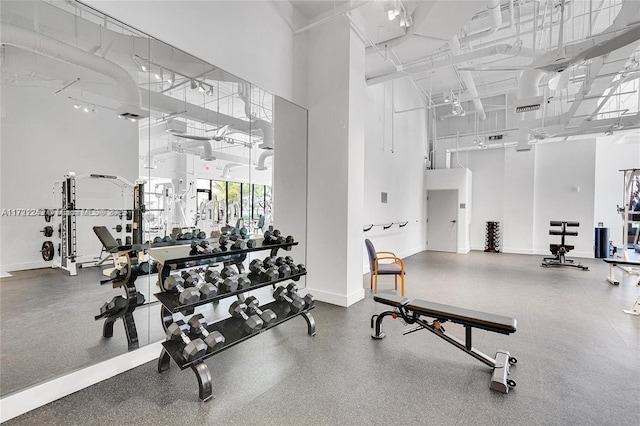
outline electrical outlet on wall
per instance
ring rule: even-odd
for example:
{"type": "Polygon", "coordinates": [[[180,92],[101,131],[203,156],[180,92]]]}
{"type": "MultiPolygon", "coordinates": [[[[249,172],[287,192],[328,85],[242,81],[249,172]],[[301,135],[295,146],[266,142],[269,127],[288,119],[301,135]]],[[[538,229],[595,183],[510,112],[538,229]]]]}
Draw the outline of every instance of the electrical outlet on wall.
{"type": "Polygon", "coordinates": [[[387,203],[387,192],[381,192],[381,203],[387,203]]]}

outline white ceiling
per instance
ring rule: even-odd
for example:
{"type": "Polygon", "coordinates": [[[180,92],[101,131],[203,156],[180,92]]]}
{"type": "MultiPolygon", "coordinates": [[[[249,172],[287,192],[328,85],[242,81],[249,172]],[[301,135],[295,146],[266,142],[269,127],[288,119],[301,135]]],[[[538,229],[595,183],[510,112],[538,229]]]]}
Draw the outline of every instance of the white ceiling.
{"type": "MultiPolygon", "coordinates": [[[[521,67],[535,62],[549,64],[559,57],[559,34],[562,20],[564,57],[571,58],[593,44],[605,41],[640,24],[640,2],[634,0],[499,0],[501,23],[497,27],[488,8],[498,0],[426,0],[399,2],[413,19],[413,26],[407,30],[401,27],[398,20],[388,21],[387,9],[398,2],[386,1],[333,2],[329,1],[290,1],[312,22],[331,16],[331,11],[342,12],[348,8],[357,20],[359,29],[367,35],[366,79],[369,85],[410,76],[417,84],[425,98],[434,104],[443,103],[444,92],[452,91],[461,99],[473,97],[469,85],[474,85],[480,99],[507,94],[515,101],[522,74],[520,70],[500,71],[479,71],[477,67],[521,67]],[[461,55],[472,54],[486,48],[483,55],[463,62],[456,58],[461,55]],[[460,51],[452,51],[451,41],[454,36],[460,40],[460,51]],[[492,54],[491,50],[511,48],[511,54],[492,54]],[[617,33],[598,34],[616,28],[617,33]],[[377,49],[371,46],[371,41],[377,44],[377,49]],[[494,23],[494,31],[489,31],[494,23]]],[[[548,99],[553,98],[554,107],[563,113],[569,111],[582,119],[571,123],[574,127],[585,121],[603,100],[573,103],[577,93],[598,97],[604,94],[616,77],[616,72],[633,71],[638,64],[629,62],[630,58],[640,58],[638,36],[628,45],[590,60],[575,63],[565,72],[572,82],[561,91],[551,92],[546,85],[557,72],[543,72],[538,86],[548,99]],[[614,61],[617,69],[603,78],[603,66],[614,61]]],[[[556,113],[547,111],[548,116],[556,113]]]]}

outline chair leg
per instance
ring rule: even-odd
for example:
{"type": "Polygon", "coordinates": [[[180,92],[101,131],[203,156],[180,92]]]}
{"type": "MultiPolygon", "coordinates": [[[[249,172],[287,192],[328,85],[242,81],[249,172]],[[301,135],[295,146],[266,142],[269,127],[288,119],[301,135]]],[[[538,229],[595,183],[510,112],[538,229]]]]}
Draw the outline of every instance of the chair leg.
{"type": "Polygon", "coordinates": [[[370,276],[370,289],[373,289],[373,273],[371,273],[370,276]]]}
{"type": "Polygon", "coordinates": [[[394,281],[395,289],[396,291],[398,287],[397,284],[397,275],[394,275],[394,281]]]}
{"type": "Polygon", "coordinates": [[[374,294],[377,294],[378,284],[378,276],[379,275],[375,274],[374,281],[374,294]]]}
{"type": "Polygon", "coordinates": [[[403,298],[405,295],[405,279],[404,275],[405,274],[401,275],[401,294],[403,298]]]}

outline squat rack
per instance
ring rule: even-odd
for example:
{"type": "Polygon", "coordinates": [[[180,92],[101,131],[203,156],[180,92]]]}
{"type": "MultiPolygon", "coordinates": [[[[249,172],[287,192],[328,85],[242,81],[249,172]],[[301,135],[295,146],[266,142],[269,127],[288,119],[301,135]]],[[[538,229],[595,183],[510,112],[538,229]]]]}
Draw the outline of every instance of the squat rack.
{"type": "Polygon", "coordinates": [[[76,238],[77,228],[76,216],[80,213],[86,211],[126,213],[126,209],[105,209],[78,209],[76,202],[76,181],[87,178],[102,179],[107,179],[123,189],[128,188],[133,189],[134,197],[133,220],[133,238],[134,244],[142,243],[142,215],[144,211],[143,197],[144,193],[144,183],[138,183],[134,184],[120,176],[87,173],[76,176],[71,170],[62,180],[54,181],[54,189],[56,184],[61,186],[60,192],[61,196],[61,209],[58,214],[62,216],[60,227],[60,259],[54,260],[52,267],[66,270],[73,276],[77,275],[77,242],[76,238]]]}

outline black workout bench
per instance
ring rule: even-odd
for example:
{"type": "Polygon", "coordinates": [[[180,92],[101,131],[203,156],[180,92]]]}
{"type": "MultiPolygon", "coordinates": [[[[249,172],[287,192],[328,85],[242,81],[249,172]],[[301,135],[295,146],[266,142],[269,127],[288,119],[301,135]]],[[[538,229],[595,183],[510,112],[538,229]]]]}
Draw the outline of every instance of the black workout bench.
{"type": "Polygon", "coordinates": [[[385,316],[390,316],[395,319],[399,316],[408,324],[416,324],[417,326],[404,332],[405,335],[419,330],[426,329],[477,359],[493,369],[490,388],[503,393],[516,386],[516,382],[508,378],[510,371],[510,366],[517,362],[516,358],[510,356],[509,352],[502,350],[498,350],[494,359],[477,350],[472,345],[472,328],[478,328],[503,334],[510,334],[516,331],[516,319],[508,317],[475,311],[417,299],[413,300],[393,295],[374,295],[374,301],[394,307],[393,311],[387,311],[371,316],[371,327],[375,329],[372,338],[377,339],[382,339],[386,336],[382,329],[382,322],[385,316]],[[447,333],[442,324],[448,321],[463,325],[465,329],[465,342],[447,333]],[[433,318],[431,322],[425,320],[422,316],[433,318]]]}

